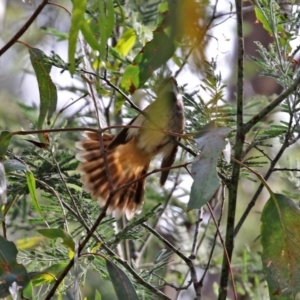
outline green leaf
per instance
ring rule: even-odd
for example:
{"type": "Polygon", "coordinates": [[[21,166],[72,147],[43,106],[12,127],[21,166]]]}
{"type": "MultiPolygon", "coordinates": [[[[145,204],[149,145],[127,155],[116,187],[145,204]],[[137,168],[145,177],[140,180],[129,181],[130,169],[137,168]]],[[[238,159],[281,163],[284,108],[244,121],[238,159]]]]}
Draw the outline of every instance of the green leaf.
{"type": "Polygon", "coordinates": [[[106,28],[106,36],[109,38],[114,28],[114,1],[112,0],[106,0],[107,17],[106,28]]]}
{"type": "Polygon", "coordinates": [[[19,171],[27,171],[29,170],[27,166],[21,162],[17,160],[13,159],[9,159],[11,160],[7,160],[3,161],[3,165],[7,174],[12,172],[19,171]]]}
{"type": "Polygon", "coordinates": [[[77,41],[78,35],[83,23],[84,23],[84,17],[87,0],[73,0],[73,6],[71,24],[69,34],[69,43],[68,54],[70,66],[69,69],[70,73],[73,75],[75,71],[75,57],[77,41]]]}
{"type": "Polygon", "coordinates": [[[274,194],[267,202],[262,212],[261,219],[262,223],[261,228],[261,243],[263,248],[262,255],[262,260],[270,295],[270,299],[299,299],[295,297],[300,291],[300,255],[299,251],[300,239],[300,209],[294,202],[285,196],[280,194],[274,194]]]}
{"type": "Polygon", "coordinates": [[[141,86],[149,79],[153,72],[167,62],[171,58],[175,51],[177,46],[177,42],[176,37],[173,33],[174,31],[172,27],[175,23],[170,20],[171,11],[167,11],[162,15],[163,19],[161,23],[153,33],[153,39],[147,43],[134,59],[131,65],[128,65],[121,80],[121,87],[127,92],[132,93],[141,86]]]}
{"type": "Polygon", "coordinates": [[[97,289],[95,292],[95,300],[101,300],[102,298],[100,293],[97,289]]]}
{"type": "Polygon", "coordinates": [[[132,283],[128,277],[123,270],[122,270],[110,261],[106,259],[106,266],[108,271],[117,296],[119,300],[137,300],[139,299],[132,283]]]}
{"type": "Polygon", "coordinates": [[[51,27],[42,27],[41,29],[44,33],[54,36],[58,37],[57,38],[58,43],[60,41],[62,41],[67,40],[69,36],[67,36],[69,35],[56,29],[51,27]]]}
{"type": "Polygon", "coordinates": [[[265,15],[261,9],[257,7],[254,7],[255,14],[258,21],[262,23],[264,29],[265,29],[272,37],[273,33],[270,26],[268,21],[265,15]]]}
{"type": "Polygon", "coordinates": [[[39,204],[37,195],[36,190],[36,181],[34,176],[32,172],[30,171],[26,171],[26,176],[27,184],[32,201],[33,205],[35,209],[39,214],[44,221],[45,221],[45,219],[42,212],[39,204]]]}
{"type": "Polygon", "coordinates": [[[113,30],[114,24],[114,7],[113,0],[98,0],[99,14],[99,21],[100,43],[100,56],[102,60],[105,60],[106,56],[106,49],[107,41],[109,38],[113,30]]]}
{"type": "Polygon", "coordinates": [[[190,197],[188,204],[188,209],[199,209],[211,199],[219,186],[219,179],[217,175],[217,166],[218,160],[222,151],[225,147],[226,143],[225,137],[230,133],[230,129],[225,127],[220,127],[210,128],[210,125],[206,125],[203,129],[203,133],[195,138],[197,146],[201,153],[192,164],[191,172],[193,176],[194,180],[191,190],[190,197]]]}
{"type": "MultiPolygon", "coordinates": [[[[47,61],[47,57],[44,52],[39,49],[35,48],[29,48],[30,58],[33,67],[36,74],[37,79],[39,88],[40,100],[40,107],[39,116],[37,124],[38,129],[43,129],[43,123],[47,117],[47,123],[50,124],[50,120],[53,114],[55,113],[57,105],[57,90],[49,74],[51,69],[51,65],[47,61]]],[[[42,134],[39,134],[39,138],[42,143],[46,141],[42,134]]]]}
{"type": "Polygon", "coordinates": [[[81,23],[81,27],[80,28],[83,35],[85,39],[90,46],[93,50],[100,51],[100,46],[98,42],[94,36],[94,35],[87,21],[85,20],[81,23]]]}
{"type": "Polygon", "coordinates": [[[4,298],[10,294],[13,295],[20,289],[22,289],[26,287],[30,281],[26,269],[22,264],[18,264],[16,259],[18,251],[14,243],[7,240],[0,235],[0,298],[4,298]]]}
{"type": "Polygon", "coordinates": [[[134,45],[136,41],[136,36],[135,31],[131,28],[127,30],[126,30],[118,41],[116,46],[114,48],[118,53],[120,55],[124,57],[127,55],[134,45]]]}
{"type": "Polygon", "coordinates": [[[6,153],[7,150],[10,142],[10,140],[12,136],[10,132],[8,131],[2,131],[0,134],[0,159],[2,159],[6,153]]]}
{"type": "Polygon", "coordinates": [[[45,244],[45,237],[37,236],[31,236],[33,237],[28,237],[16,240],[15,243],[19,251],[20,250],[29,250],[34,249],[43,244],[45,244]]]}
{"type": "Polygon", "coordinates": [[[43,284],[50,284],[54,282],[59,278],[61,274],[65,269],[67,267],[68,263],[59,263],[51,266],[47,268],[40,272],[33,272],[29,273],[29,275],[32,281],[33,286],[39,286],[43,284]]]}
{"type": "Polygon", "coordinates": [[[65,231],[61,229],[57,228],[55,229],[43,229],[37,230],[37,232],[48,238],[56,240],[57,238],[61,238],[63,240],[62,244],[68,248],[74,255],[75,243],[72,237],[65,231]]]}

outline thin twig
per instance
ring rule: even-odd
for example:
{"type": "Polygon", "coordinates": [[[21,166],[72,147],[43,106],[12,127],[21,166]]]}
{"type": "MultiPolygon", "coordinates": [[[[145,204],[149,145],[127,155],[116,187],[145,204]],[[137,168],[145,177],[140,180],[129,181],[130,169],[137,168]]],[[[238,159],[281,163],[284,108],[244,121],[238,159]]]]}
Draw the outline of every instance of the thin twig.
{"type": "Polygon", "coordinates": [[[41,4],[40,4],[32,15],[19,31],[12,37],[10,41],[5,44],[0,50],[0,56],[1,56],[18,40],[26,31],[33,22],[36,19],[43,9],[48,3],[48,1],[47,0],[43,0],[41,4]]]}
{"type": "MultiPolygon", "coordinates": [[[[159,223],[161,217],[164,213],[166,209],[170,203],[174,192],[178,184],[178,179],[180,172],[180,170],[178,170],[173,186],[170,191],[166,200],[163,207],[159,213],[153,226],[154,231],[157,227],[159,223]]],[[[139,264],[144,252],[146,249],[153,235],[151,234],[149,234],[145,239],[143,242],[143,243],[138,251],[137,258],[135,263],[138,265],[140,265],[139,264]]]]}
{"type": "Polygon", "coordinates": [[[291,94],[295,91],[296,91],[299,86],[300,82],[300,74],[289,87],[283,92],[274,100],[259,113],[256,115],[246,123],[245,122],[244,129],[244,134],[248,133],[252,128],[255,124],[259,122],[264,118],[284,100],[291,94]]]}
{"type": "MultiPolygon", "coordinates": [[[[263,178],[266,182],[272,174],[274,170],[275,166],[283,154],[287,147],[289,147],[289,141],[291,133],[291,128],[293,121],[292,115],[290,118],[289,125],[289,129],[285,136],[285,139],[281,147],[276,156],[273,160],[271,160],[270,166],[267,172],[263,178]]],[[[264,183],[261,183],[257,189],[251,200],[248,205],[237,224],[234,230],[234,236],[236,236],[244,223],[251,210],[254,206],[264,187],[264,183]]]]}
{"type": "Polygon", "coordinates": [[[148,230],[166,245],[184,261],[189,268],[191,275],[191,279],[193,283],[196,294],[196,300],[201,299],[201,288],[198,282],[196,269],[194,265],[193,260],[187,257],[180,251],[176,248],[167,240],[163,237],[156,231],[148,225],[144,223],[141,225],[148,230]]]}
{"type": "MultiPolygon", "coordinates": [[[[83,241],[79,244],[78,251],[78,257],[84,248],[88,242],[89,240],[93,235],[99,225],[103,219],[106,215],[106,212],[113,196],[113,194],[110,194],[104,206],[101,211],[101,212],[93,225],[89,231],[88,231],[86,236],[83,241]]],[[[62,272],[58,279],[57,280],[53,285],[46,297],[45,300],[50,300],[54,295],[57,289],[60,284],[64,279],[74,265],[74,258],[72,258],[67,266],[62,272]]]]}
{"type": "Polygon", "coordinates": [[[202,214],[202,209],[198,209],[198,218],[195,224],[195,229],[193,241],[190,257],[188,258],[193,259],[197,258],[196,257],[196,246],[199,232],[199,228],[202,221],[203,221],[202,214]]]}
{"type": "Polygon", "coordinates": [[[238,298],[237,296],[235,284],[234,277],[231,266],[230,265],[230,259],[229,255],[225,246],[225,243],[219,230],[219,227],[212,210],[208,202],[207,205],[207,206],[209,210],[216,227],[217,233],[218,235],[224,250],[225,257],[227,261],[228,267],[229,268],[228,270],[230,274],[232,285],[234,297],[235,300],[239,299],[238,298]]]}
{"type": "MultiPolygon", "coordinates": [[[[198,283],[202,286],[207,273],[209,269],[213,254],[216,245],[216,241],[218,236],[218,231],[216,228],[216,230],[210,251],[209,258],[201,278],[198,283]]],[[[225,189],[225,186],[221,186],[220,188],[222,195],[222,199],[221,203],[220,214],[217,223],[215,223],[215,225],[218,229],[220,227],[221,219],[222,219],[225,201],[224,193],[225,189]]],[[[212,219],[212,215],[210,212],[210,216],[212,219]]]]}

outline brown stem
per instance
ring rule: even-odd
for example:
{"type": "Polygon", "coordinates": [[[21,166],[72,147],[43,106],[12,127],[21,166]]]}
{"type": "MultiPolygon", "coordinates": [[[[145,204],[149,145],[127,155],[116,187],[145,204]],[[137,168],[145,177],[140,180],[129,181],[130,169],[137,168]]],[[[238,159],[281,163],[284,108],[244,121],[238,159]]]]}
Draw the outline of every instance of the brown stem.
{"type": "Polygon", "coordinates": [[[41,4],[38,7],[33,14],[23,26],[11,39],[5,46],[0,49],[0,56],[1,56],[18,40],[26,31],[33,22],[37,17],[43,9],[48,3],[48,0],[43,0],[41,4]]]}

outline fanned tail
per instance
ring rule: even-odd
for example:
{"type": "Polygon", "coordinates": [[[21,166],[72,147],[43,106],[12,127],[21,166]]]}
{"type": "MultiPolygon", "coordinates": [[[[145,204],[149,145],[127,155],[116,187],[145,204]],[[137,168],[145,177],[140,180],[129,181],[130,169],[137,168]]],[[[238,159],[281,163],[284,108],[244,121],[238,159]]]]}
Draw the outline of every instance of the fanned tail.
{"type": "MultiPolygon", "coordinates": [[[[115,136],[110,134],[103,134],[103,142],[109,170],[110,176],[114,189],[131,182],[137,180],[136,182],[120,190],[114,194],[111,200],[108,212],[115,211],[117,216],[123,215],[125,213],[128,219],[132,218],[134,214],[140,210],[143,203],[143,199],[145,183],[145,178],[140,178],[147,173],[151,157],[140,154],[136,148],[133,140],[128,141],[127,143],[118,145],[113,148],[108,147],[115,136]]],[[[81,179],[84,185],[86,191],[91,193],[92,197],[99,200],[101,206],[104,206],[110,194],[110,189],[104,157],[101,151],[101,147],[98,134],[94,132],[84,132],[85,139],[76,143],[76,147],[80,150],[75,157],[81,162],[77,168],[82,174],[81,179]]]]}

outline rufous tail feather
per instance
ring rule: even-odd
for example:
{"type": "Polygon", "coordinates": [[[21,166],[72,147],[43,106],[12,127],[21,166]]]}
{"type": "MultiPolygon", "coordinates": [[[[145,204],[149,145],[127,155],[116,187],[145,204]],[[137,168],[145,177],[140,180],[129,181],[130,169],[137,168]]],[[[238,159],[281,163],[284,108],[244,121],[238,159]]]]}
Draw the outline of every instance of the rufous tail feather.
{"type": "Polygon", "coordinates": [[[137,179],[137,181],[118,191],[111,198],[108,212],[115,212],[117,217],[125,213],[128,219],[132,218],[134,214],[140,210],[143,203],[143,199],[145,184],[145,178],[141,178],[147,173],[151,157],[146,155],[141,155],[140,151],[136,148],[134,138],[124,144],[117,145],[112,149],[108,146],[115,136],[110,134],[103,134],[103,142],[104,154],[102,154],[98,133],[92,132],[84,132],[85,139],[76,143],[76,147],[80,150],[76,156],[80,162],[78,169],[82,174],[82,181],[86,191],[91,193],[92,197],[99,200],[101,206],[104,206],[111,192],[111,190],[107,174],[109,174],[114,190],[119,187],[129,183],[137,179]],[[106,164],[103,156],[106,155],[108,170],[106,168],[106,164]]]}

